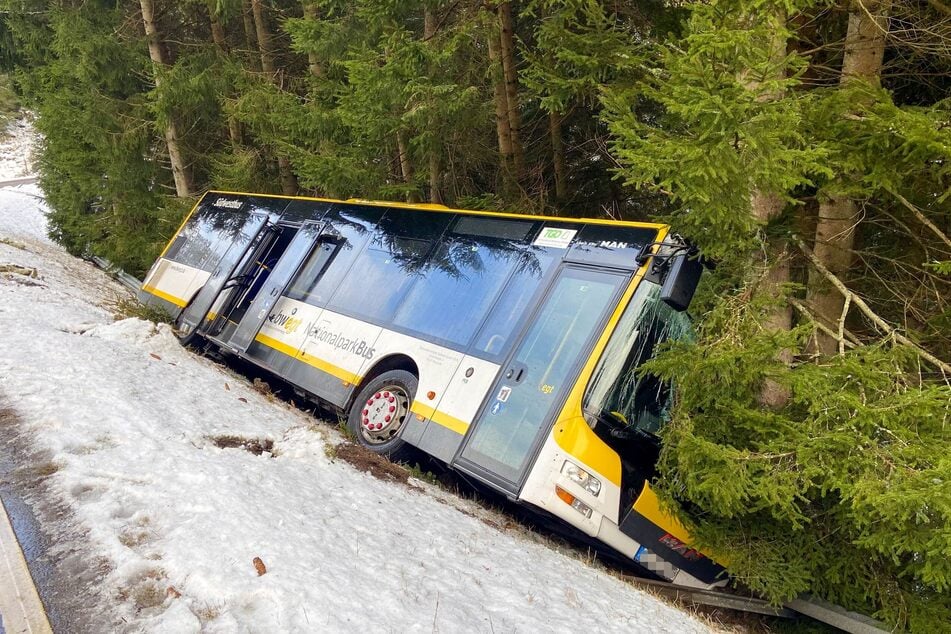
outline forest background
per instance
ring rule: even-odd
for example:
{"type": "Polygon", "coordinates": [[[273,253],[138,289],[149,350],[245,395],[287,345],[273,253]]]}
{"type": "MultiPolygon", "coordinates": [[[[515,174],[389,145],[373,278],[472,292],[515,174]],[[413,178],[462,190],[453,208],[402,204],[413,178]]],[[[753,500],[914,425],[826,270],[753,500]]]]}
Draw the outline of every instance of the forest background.
{"type": "Polygon", "coordinates": [[[432,202],[467,208],[669,222],[719,264],[705,279],[691,310],[698,324],[697,340],[671,344],[649,367],[678,386],[674,417],[664,430],[658,488],[704,546],[723,556],[738,581],[778,602],[806,591],[875,616],[901,629],[935,631],[951,622],[951,32],[951,6],[944,0],[615,0],[304,0],[0,0],[0,63],[43,136],[38,162],[54,238],[76,254],[98,254],[139,275],[146,270],[198,195],[207,189],[432,202]]]}

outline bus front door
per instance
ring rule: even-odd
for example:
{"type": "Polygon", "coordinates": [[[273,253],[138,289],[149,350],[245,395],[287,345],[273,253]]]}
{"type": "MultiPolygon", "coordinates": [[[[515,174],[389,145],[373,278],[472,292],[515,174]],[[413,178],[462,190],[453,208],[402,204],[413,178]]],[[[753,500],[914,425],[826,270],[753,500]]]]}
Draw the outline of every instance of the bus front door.
{"type": "Polygon", "coordinates": [[[629,278],[628,274],[608,272],[567,265],[559,272],[528,324],[508,361],[502,365],[499,376],[469,431],[454,462],[454,466],[513,495],[518,493],[549,428],[601,328],[607,312],[615,306],[622,288],[629,278]]]}
{"type": "Polygon", "coordinates": [[[235,353],[244,353],[255,339],[265,320],[291,280],[309,254],[316,248],[326,257],[328,262],[336,252],[337,236],[328,224],[319,222],[306,222],[298,231],[285,250],[253,300],[233,333],[225,343],[235,353]]]}
{"type": "Polygon", "coordinates": [[[251,244],[267,222],[269,215],[260,213],[250,213],[242,226],[234,235],[209,278],[178,317],[178,328],[186,334],[202,325],[206,316],[251,244]]]}

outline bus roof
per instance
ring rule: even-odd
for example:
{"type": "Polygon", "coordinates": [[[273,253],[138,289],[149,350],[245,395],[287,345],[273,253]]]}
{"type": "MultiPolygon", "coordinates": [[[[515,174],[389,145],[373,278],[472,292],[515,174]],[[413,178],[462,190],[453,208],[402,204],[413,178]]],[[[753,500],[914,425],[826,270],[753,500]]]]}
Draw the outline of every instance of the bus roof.
{"type": "Polygon", "coordinates": [[[660,223],[625,221],[605,219],[564,217],[506,212],[471,210],[452,208],[443,205],[427,203],[409,203],[386,201],[377,201],[353,198],[345,200],[328,198],[228,191],[222,190],[208,190],[202,195],[215,194],[277,198],[283,199],[348,204],[357,204],[369,206],[392,207],[449,213],[455,213],[503,218],[522,219],[605,225],[609,226],[651,228],[659,231],[668,228],[667,224],[660,223]]]}

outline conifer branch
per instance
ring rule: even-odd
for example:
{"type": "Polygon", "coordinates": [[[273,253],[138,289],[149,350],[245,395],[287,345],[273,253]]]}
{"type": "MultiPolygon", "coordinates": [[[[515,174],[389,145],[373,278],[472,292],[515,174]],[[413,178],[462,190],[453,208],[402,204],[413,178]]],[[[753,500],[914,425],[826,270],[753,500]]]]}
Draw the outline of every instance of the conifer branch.
{"type": "Polygon", "coordinates": [[[933,232],[949,247],[951,247],[951,239],[938,227],[933,223],[922,213],[918,207],[914,205],[901,195],[895,191],[889,189],[888,191],[905,207],[914,214],[919,221],[933,232]]]}
{"type": "Polygon", "coordinates": [[[852,297],[851,295],[846,295],[844,304],[838,324],[838,332],[839,356],[844,355],[845,351],[844,346],[844,340],[843,336],[844,332],[844,324],[850,308],[852,297]]]}
{"type": "Polygon", "coordinates": [[[811,249],[797,236],[792,236],[800,249],[813,265],[846,299],[852,303],[882,332],[889,336],[896,342],[912,348],[917,351],[920,356],[941,370],[945,376],[951,375],[951,365],[938,358],[901,333],[873,311],[863,299],[853,292],[817,258],[811,249]]]}
{"type": "Polygon", "coordinates": [[[839,341],[840,346],[844,346],[853,349],[859,347],[859,344],[855,341],[855,337],[848,330],[843,328],[841,336],[830,328],[821,323],[817,317],[813,314],[803,302],[795,298],[790,297],[788,300],[790,304],[800,312],[818,329],[830,337],[839,341]]]}

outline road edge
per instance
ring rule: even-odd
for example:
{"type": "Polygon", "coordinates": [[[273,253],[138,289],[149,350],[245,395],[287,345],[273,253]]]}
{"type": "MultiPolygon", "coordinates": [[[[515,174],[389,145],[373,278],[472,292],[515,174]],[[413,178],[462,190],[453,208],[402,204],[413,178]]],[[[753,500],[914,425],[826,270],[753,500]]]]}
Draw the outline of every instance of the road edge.
{"type": "Polygon", "coordinates": [[[2,500],[0,498],[0,623],[6,631],[12,633],[27,632],[31,634],[52,634],[52,630],[42,603],[2,500]]]}

